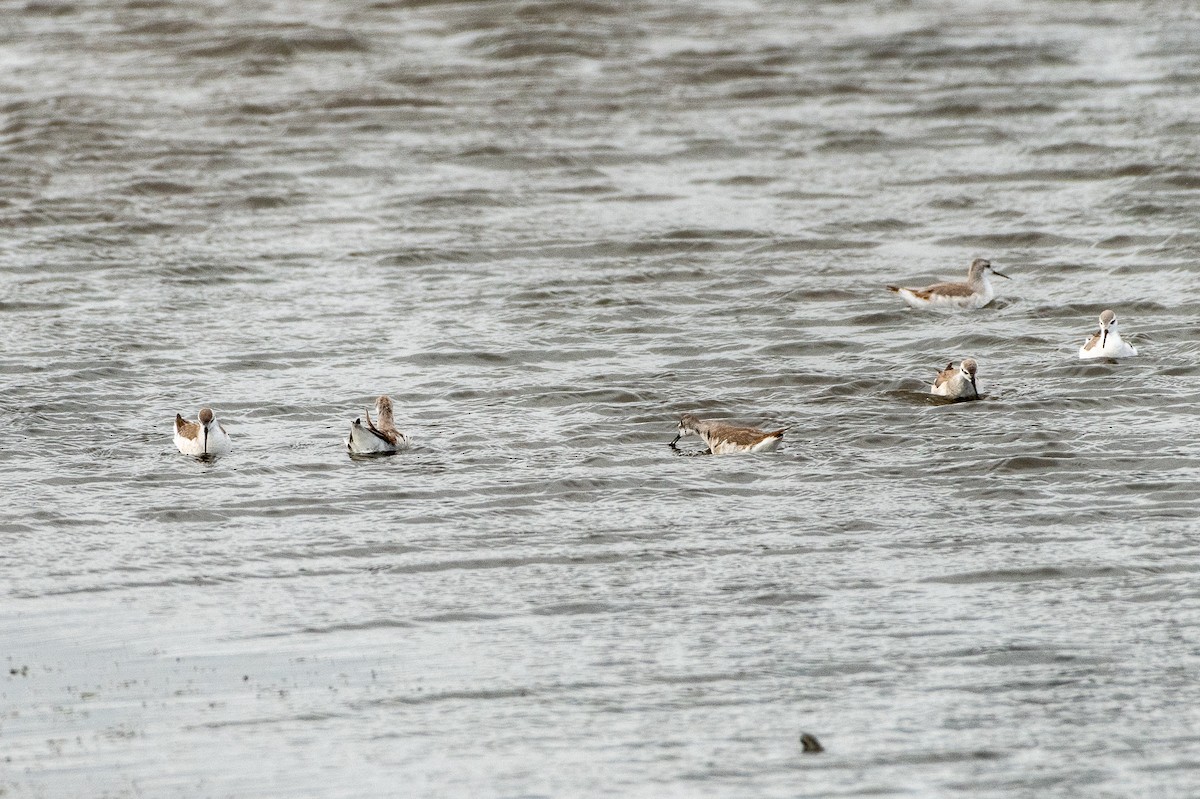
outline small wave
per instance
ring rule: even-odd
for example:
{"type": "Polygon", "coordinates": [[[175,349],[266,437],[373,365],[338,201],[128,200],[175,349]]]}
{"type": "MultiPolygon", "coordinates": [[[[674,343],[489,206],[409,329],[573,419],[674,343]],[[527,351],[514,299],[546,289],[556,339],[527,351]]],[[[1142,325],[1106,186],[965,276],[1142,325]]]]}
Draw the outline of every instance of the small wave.
{"type": "Polygon", "coordinates": [[[569,602],[538,607],[530,611],[533,615],[542,616],[579,615],[599,614],[615,612],[616,608],[605,602],[569,602]]]}
{"type": "Polygon", "coordinates": [[[1081,244],[1081,240],[1069,236],[1034,230],[1006,233],[963,235],[947,237],[936,241],[940,245],[960,247],[987,248],[995,248],[1056,247],[1081,244]]]}
{"type": "Polygon", "coordinates": [[[1126,573],[1127,569],[1110,566],[1099,566],[1095,567],[1037,567],[975,571],[925,578],[921,582],[932,583],[959,584],[992,583],[1009,583],[1089,579],[1118,576],[1126,573]]]}
{"type": "Polygon", "coordinates": [[[599,59],[607,55],[608,47],[604,39],[581,33],[547,28],[539,30],[506,31],[478,36],[472,44],[473,48],[488,57],[500,60],[540,59],[567,56],[591,59],[599,59]]]}
{"type": "Polygon", "coordinates": [[[126,185],[125,189],[128,193],[140,195],[173,195],[190,194],[196,192],[196,187],[190,185],[167,180],[142,179],[126,185]]]}
{"type": "Polygon", "coordinates": [[[304,26],[289,26],[286,31],[246,35],[232,35],[220,43],[193,48],[187,51],[187,55],[200,58],[224,58],[244,56],[267,56],[290,58],[305,52],[326,53],[365,52],[369,49],[361,39],[345,31],[304,26]]]}

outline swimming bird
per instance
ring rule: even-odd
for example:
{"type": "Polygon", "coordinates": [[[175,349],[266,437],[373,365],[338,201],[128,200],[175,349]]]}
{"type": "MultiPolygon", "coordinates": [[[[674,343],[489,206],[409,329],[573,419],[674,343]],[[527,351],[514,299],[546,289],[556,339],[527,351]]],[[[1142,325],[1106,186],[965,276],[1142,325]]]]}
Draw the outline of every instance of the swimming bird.
{"type": "Polygon", "coordinates": [[[990,303],[996,295],[989,279],[989,274],[1009,279],[1008,276],[993,269],[989,261],[977,257],[970,265],[966,282],[952,282],[940,283],[918,289],[887,285],[888,290],[899,294],[910,307],[924,309],[937,307],[975,309],[983,307],[990,303]]]}
{"type": "Polygon", "coordinates": [[[788,427],[769,432],[752,427],[740,427],[722,422],[701,420],[692,414],[684,414],[679,423],[677,437],[668,445],[673,449],[678,449],[676,445],[684,437],[691,434],[699,436],[709,447],[709,454],[724,454],[740,452],[769,452],[775,449],[788,427]]]}
{"type": "Polygon", "coordinates": [[[1123,340],[1118,330],[1118,324],[1115,312],[1108,308],[1099,315],[1100,331],[1091,336],[1079,350],[1079,359],[1085,359],[1129,357],[1138,355],[1136,348],[1123,340]]]}
{"type": "Polygon", "coordinates": [[[174,443],[182,454],[205,458],[211,458],[228,454],[231,450],[231,440],[222,425],[216,421],[213,411],[207,407],[200,410],[197,423],[185,420],[177,413],[175,420],[174,443]]]}
{"type": "Polygon", "coordinates": [[[392,454],[407,447],[409,443],[407,437],[396,429],[394,422],[392,404],[389,396],[379,396],[376,402],[378,421],[377,425],[371,420],[369,407],[366,411],[366,425],[357,417],[352,424],[349,438],[345,442],[351,454],[392,454]]]}
{"type": "Polygon", "coordinates": [[[945,369],[939,372],[931,388],[931,393],[940,396],[958,399],[978,399],[978,393],[976,381],[977,364],[974,359],[967,358],[961,361],[957,370],[951,361],[945,369]]]}

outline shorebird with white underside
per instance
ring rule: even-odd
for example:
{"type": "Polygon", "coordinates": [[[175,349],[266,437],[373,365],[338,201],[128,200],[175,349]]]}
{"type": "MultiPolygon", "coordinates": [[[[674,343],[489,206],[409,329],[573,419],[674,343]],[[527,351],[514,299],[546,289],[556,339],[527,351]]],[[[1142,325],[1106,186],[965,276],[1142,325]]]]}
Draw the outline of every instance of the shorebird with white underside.
{"type": "Polygon", "coordinates": [[[986,259],[976,258],[970,265],[966,282],[944,282],[921,288],[907,288],[888,284],[887,289],[896,293],[911,307],[920,309],[943,308],[978,309],[990,303],[995,298],[995,292],[988,276],[993,275],[1009,279],[1008,276],[996,271],[986,259]]]}
{"type": "Polygon", "coordinates": [[[1100,326],[1099,331],[1091,336],[1079,350],[1079,359],[1087,359],[1131,357],[1138,354],[1136,348],[1123,340],[1118,330],[1118,324],[1115,312],[1110,309],[1106,309],[1100,315],[1099,320],[1100,326]]]}
{"type": "Polygon", "coordinates": [[[689,435],[697,435],[709,446],[709,454],[723,454],[747,452],[769,452],[775,450],[788,427],[769,432],[757,428],[736,426],[720,421],[702,420],[692,414],[685,414],[679,423],[677,436],[670,443],[670,448],[678,450],[677,444],[683,438],[689,435]]]}
{"type": "Polygon", "coordinates": [[[222,425],[216,421],[213,411],[207,407],[200,410],[197,423],[185,420],[177,413],[175,423],[174,443],[182,454],[203,458],[212,458],[224,455],[231,451],[231,440],[222,425]]]}
{"type": "Polygon", "coordinates": [[[359,417],[352,422],[349,438],[345,442],[350,453],[376,455],[393,454],[409,446],[408,438],[395,427],[391,400],[387,395],[377,397],[376,408],[379,424],[373,422],[370,415],[370,410],[366,409],[366,424],[359,417]]]}
{"type": "Polygon", "coordinates": [[[963,400],[970,400],[979,398],[976,381],[977,363],[973,358],[962,359],[957,370],[951,361],[945,369],[939,372],[931,388],[931,393],[938,396],[963,400]]]}

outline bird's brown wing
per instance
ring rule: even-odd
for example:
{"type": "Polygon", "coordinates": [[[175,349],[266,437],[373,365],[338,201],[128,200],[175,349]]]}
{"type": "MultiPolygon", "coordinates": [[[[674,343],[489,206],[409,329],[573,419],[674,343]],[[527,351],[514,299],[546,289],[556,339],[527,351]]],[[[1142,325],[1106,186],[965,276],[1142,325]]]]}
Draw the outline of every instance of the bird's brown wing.
{"type": "Polygon", "coordinates": [[[199,436],[200,426],[198,423],[186,421],[177,413],[175,421],[175,428],[176,434],[188,439],[195,439],[199,436]]]}
{"type": "MultiPolygon", "coordinates": [[[[732,443],[741,446],[751,446],[775,434],[755,428],[746,428],[723,424],[710,425],[709,434],[711,438],[732,443]]],[[[782,429],[777,433],[782,434],[782,429]]]]}
{"type": "Polygon", "coordinates": [[[392,426],[377,427],[371,418],[369,408],[366,412],[367,424],[367,428],[370,432],[391,445],[396,445],[399,437],[398,431],[392,426]]]}
{"type": "Polygon", "coordinates": [[[957,297],[966,297],[970,296],[974,293],[968,284],[961,283],[939,283],[920,289],[910,289],[914,295],[922,299],[928,300],[934,295],[957,297]]]}

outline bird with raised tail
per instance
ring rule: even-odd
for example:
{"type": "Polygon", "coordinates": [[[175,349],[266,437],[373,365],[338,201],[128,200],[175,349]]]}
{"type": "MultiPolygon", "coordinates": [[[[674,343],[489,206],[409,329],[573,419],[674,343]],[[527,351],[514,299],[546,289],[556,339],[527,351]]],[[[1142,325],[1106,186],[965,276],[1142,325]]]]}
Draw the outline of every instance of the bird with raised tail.
{"type": "Polygon", "coordinates": [[[175,423],[174,443],[182,454],[203,458],[213,458],[227,454],[231,451],[231,440],[223,427],[215,418],[213,411],[207,407],[200,410],[197,422],[186,421],[177,413],[175,423]]]}
{"type": "Polygon", "coordinates": [[[995,298],[995,291],[988,277],[992,275],[1009,279],[1007,275],[994,270],[989,261],[977,257],[970,265],[966,282],[944,282],[921,288],[907,288],[888,284],[887,289],[896,293],[911,307],[920,309],[943,308],[978,309],[990,303],[995,298]]]}
{"type": "Polygon", "coordinates": [[[409,446],[408,438],[395,427],[391,399],[385,395],[378,397],[376,404],[378,424],[372,421],[369,408],[366,412],[366,424],[358,417],[352,423],[349,437],[345,442],[351,454],[376,455],[393,454],[409,446]]]}
{"type": "Polygon", "coordinates": [[[677,436],[668,445],[673,449],[678,450],[677,444],[683,438],[689,435],[697,435],[709,446],[708,454],[724,454],[746,452],[769,452],[775,450],[787,428],[770,431],[749,427],[741,427],[718,421],[702,420],[692,414],[685,414],[679,423],[677,436]]]}
{"type": "Polygon", "coordinates": [[[1079,359],[1113,358],[1130,357],[1138,355],[1136,348],[1123,340],[1118,330],[1118,324],[1115,312],[1110,309],[1106,309],[1099,315],[1099,331],[1091,336],[1079,350],[1079,359]]]}
{"type": "Polygon", "coordinates": [[[974,359],[967,358],[961,361],[958,368],[954,368],[954,363],[950,362],[945,369],[939,372],[931,388],[931,393],[938,396],[962,400],[973,400],[979,397],[976,380],[977,364],[974,359]]]}

